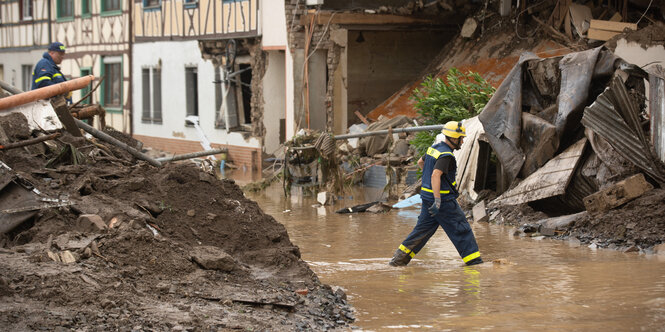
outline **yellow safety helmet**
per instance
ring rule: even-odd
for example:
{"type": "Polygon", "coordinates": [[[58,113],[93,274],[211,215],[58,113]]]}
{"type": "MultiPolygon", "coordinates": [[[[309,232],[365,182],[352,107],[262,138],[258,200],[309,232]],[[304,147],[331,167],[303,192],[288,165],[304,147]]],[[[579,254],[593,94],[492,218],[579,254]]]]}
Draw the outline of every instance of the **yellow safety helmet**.
{"type": "Polygon", "coordinates": [[[450,121],[445,124],[443,129],[442,130],[442,134],[448,137],[455,138],[457,138],[461,136],[466,136],[466,132],[465,128],[462,124],[462,121],[450,121]]]}

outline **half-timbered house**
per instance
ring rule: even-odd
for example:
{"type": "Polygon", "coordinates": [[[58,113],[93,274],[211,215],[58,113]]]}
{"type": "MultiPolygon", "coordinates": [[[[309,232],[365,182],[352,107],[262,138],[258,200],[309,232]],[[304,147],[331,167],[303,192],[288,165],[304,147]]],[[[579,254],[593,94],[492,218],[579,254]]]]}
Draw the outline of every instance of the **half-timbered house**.
{"type": "MultiPolygon", "coordinates": [[[[106,124],[127,133],[131,133],[130,74],[131,23],[129,14],[132,0],[8,0],[0,2],[0,78],[23,90],[30,90],[32,68],[42,56],[50,42],[59,41],[66,46],[66,55],[60,67],[68,79],[93,74],[97,82],[103,77],[102,85],[84,102],[101,104],[106,110],[106,124]]],[[[88,92],[91,87],[77,91],[74,95],[75,100],[88,92]]]]}
{"type": "Polygon", "coordinates": [[[51,14],[50,1],[44,0],[8,0],[0,2],[0,79],[24,91],[30,90],[33,67],[42,56],[51,40],[50,21],[51,14]]]}

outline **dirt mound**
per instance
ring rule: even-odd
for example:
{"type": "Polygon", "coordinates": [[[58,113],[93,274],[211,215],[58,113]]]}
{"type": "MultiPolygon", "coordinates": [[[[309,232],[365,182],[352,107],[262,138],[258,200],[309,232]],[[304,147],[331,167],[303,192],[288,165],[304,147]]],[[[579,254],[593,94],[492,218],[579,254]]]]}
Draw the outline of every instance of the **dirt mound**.
{"type": "MultiPolygon", "coordinates": [[[[235,329],[316,330],[346,328],[353,317],[341,291],[333,292],[330,287],[323,285],[300,257],[299,249],[291,243],[285,228],[248,199],[233,181],[220,180],[188,163],[167,165],[158,169],[142,162],[137,163],[123,151],[103,143],[70,136],[64,132],[62,139],[25,148],[0,152],[0,159],[49,197],[71,200],[71,206],[41,210],[35,217],[0,238],[0,313],[0,324],[8,329],[73,328],[154,330],[187,329],[235,329]],[[43,166],[62,154],[69,156],[78,154],[84,159],[80,164],[72,164],[73,159],[61,158],[48,169],[43,166]]],[[[12,135],[9,141],[24,139],[12,135]]]]}
{"type": "Polygon", "coordinates": [[[584,242],[593,242],[602,247],[617,247],[636,246],[643,249],[649,248],[662,242],[665,238],[665,199],[665,189],[655,189],[619,208],[600,213],[588,215],[574,223],[571,227],[569,234],[577,237],[584,242]]]}

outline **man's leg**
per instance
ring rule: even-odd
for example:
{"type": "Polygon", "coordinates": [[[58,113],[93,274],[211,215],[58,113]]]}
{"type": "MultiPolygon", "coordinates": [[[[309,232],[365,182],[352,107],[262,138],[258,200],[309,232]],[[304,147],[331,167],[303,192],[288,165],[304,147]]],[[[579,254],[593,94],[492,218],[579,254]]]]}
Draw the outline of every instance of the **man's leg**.
{"type": "Polygon", "coordinates": [[[432,205],[432,202],[428,202],[423,200],[420,214],[416,225],[412,231],[402,243],[396,251],[392,259],[389,264],[393,266],[406,266],[410,261],[424,246],[436,231],[439,225],[436,219],[430,215],[427,209],[432,205]]]}
{"type": "Polygon", "coordinates": [[[444,230],[462,258],[465,264],[472,265],[483,263],[474,234],[464,214],[456,200],[452,200],[442,202],[440,213],[436,216],[439,223],[444,230]]]}

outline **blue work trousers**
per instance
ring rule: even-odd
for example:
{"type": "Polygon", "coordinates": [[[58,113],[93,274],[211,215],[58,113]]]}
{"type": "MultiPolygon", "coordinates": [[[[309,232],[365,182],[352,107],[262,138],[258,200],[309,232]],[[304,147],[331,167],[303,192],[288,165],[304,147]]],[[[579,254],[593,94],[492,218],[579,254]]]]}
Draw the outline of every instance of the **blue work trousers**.
{"type": "Polygon", "coordinates": [[[474,235],[464,213],[456,200],[452,199],[446,201],[442,201],[438,212],[435,216],[431,216],[428,210],[434,202],[427,200],[423,200],[420,214],[416,225],[412,231],[402,243],[400,249],[412,257],[420,251],[434,234],[439,226],[442,227],[464,261],[466,263],[476,258],[480,257],[478,246],[474,235]]]}

